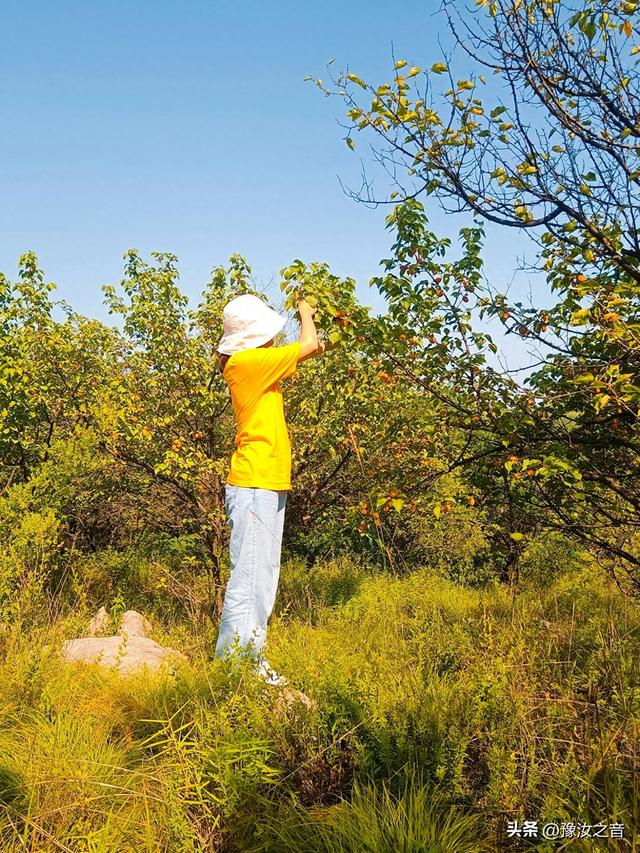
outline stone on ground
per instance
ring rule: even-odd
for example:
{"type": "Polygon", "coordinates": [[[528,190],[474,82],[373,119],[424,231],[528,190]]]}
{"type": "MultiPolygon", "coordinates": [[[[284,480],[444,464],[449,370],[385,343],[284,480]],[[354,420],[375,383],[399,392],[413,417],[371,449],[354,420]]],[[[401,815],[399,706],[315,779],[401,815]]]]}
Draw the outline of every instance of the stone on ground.
{"type": "Polygon", "coordinates": [[[111,626],[111,621],[107,611],[103,605],[94,616],[89,624],[88,631],[88,636],[91,637],[102,636],[110,632],[111,626]]]}
{"type": "Polygon", "coordinates": [[[136,611],[127,611],[123,617],[119,634],[105,637],[95,635],[106,628],[109,618],[104,608],[100,608],[91,621],[89,628],[89,636],[66,641],[62,648],[62,657],[68,661],[82,661],[88,663],[98,663],[109,668],[115,668],[122,673],[138,671],[145,667],[152,671],[158,670],[163,664],[179,663],[187,660],[186,656],[177,650],[169,647],[163,647],[147,636],[151,627],[147,619],[136,611]]]}
{"type": "Polygon", "coordinates": [[[151,630],[151,625],[147,619],[140,613],[134,610],[128,610],[123,614],[120,629],[121,634],[125,632],[131,637],[149,637],[151,630]]]}
{"type": "Polygon", "coordinates": [[[280,714],[289,709],[295,708],[295,706],[302,706],[309,710],[313,710],[317,707],[317,703],[303,692],[289,686],[276,686],[273,688],[279,692],[274,704],[276,712],[280,714]]]}

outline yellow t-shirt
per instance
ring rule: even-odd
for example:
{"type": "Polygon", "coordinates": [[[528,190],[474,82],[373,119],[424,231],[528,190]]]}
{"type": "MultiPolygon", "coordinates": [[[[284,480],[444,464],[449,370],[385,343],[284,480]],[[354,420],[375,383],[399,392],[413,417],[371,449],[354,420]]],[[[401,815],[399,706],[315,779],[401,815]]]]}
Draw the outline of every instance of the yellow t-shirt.
{"type": "Polygon", "coordinates": [[[280,380],[295,373],[300,353],[300,343],[296,342],[285,346],[248,349],[234,354],[228,360],[223,373],[229,387],[237,423],[237,431],[235,441],[237,448],[233,454],[227,482],[231,485],[277,490],[289,490],[291,486],[291,454],[289,438],[284,415],[282,393],[279,384],[280,380]]]}

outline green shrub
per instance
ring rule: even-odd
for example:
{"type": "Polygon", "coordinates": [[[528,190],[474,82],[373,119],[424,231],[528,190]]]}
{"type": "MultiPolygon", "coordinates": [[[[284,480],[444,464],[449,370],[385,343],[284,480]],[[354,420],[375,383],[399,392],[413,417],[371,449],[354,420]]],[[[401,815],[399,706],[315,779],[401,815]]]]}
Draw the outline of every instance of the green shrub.
{"type": "Polygon", "coordinates": [[[277,599],[277,612],[288,617],[313,621],[321,612],[345,603],[357,593],[364,580],[372,573],[349,557],[338,557],[322,563],[316,563],[310,567],[302,560],[293,558],[286,561],[282,566],[277,599]]]}
{"type": "Polygon", "coordinates": [[[61,558],[60,523],[52,509],[40,513],[27,511],[17,519],[11,519],[11,527],[7,529],[7,515],[0,519],[0,545],[5,553],[0,552],[0,620],[15,627],[25,627],[39,618],[46,618],[48,614],[47,592],[53,593],[56,583],[60,581],[60,572],[64,564],[61,558]]]}

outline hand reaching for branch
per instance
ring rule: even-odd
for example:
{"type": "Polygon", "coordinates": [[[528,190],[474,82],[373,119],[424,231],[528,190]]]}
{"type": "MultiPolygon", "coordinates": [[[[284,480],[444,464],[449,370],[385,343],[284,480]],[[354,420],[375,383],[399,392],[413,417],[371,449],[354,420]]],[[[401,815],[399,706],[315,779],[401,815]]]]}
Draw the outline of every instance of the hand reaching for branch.
{"type": "Polygon", "coordinates": [[[317,308],[309,304],[303,297],[297,304],[297,309],[301,317],[306,316],[312,317],[317,313],[317,308]]]}

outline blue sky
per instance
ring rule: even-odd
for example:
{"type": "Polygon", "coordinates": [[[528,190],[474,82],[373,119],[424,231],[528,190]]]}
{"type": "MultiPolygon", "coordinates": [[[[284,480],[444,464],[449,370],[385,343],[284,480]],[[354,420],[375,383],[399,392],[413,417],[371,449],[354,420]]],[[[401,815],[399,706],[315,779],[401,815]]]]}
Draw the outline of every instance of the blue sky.
{"type": "MultiPolygon", "coordinates": [[[[326,76],[327,60],[380,82],[391,77],[392,53],[427,68],[443,56],[437,40],[449,44],[443,20],[429,1],[323,3],[189,2],[67,2],[4,1],[0,20],[4,37],[0,60],[0,94],[4,118],[0,147],[0,269],[13,278],[20,252],[35,249],[49,279],[57,283],[60,295],[85,314],[105,318],[99,285],[119,281],[126,248],[172,251],[179,256],[182,287],[195,300],[212,267],[238,251],[248,257],[260,286],[277,281],[278,270],[295,258],[328,261],[335,272],[356,277],[363,300],[376,304],[367,283],[391,244],[383,222],[386,209],[369,210],[344,196],[337,177],[357,185],[366,146],[351,154],[342,140],[340,100],[323,96],[304,76],[326,76]]],[[[509,283],[517,246],[515,234],[503,234],[488,241],[486,265],[497,287],[509,283]]],[[[428,209],[436,231],[453,234],[462,222],[442,215],[433,201],[428,209]]]]}

